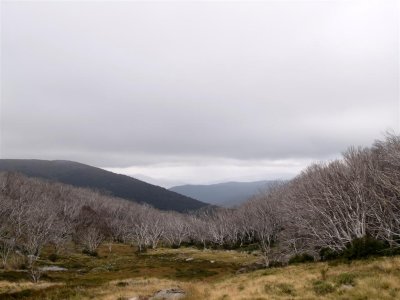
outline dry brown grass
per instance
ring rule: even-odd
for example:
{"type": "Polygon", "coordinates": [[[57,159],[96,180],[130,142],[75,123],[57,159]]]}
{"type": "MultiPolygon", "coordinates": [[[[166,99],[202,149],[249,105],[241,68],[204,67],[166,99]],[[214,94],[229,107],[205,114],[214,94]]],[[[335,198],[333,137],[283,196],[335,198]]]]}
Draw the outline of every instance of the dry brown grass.
{"type": "Polygon", "coordinates": [[[64,284],[60,283],[56,283],[46,282],[43,281],[38,283],[34,283],[27,281],[18,282],[0,281],[0,294],[3,293],[15,293],[24,290],[31,289],[36,290],[45,289],[54,286],[61,286],[64,284]]]}
{"type": "Polygon", "coordinates": [[[93,291],[96,296],[96,299],[106,300],[127,299],[131,298],[135,296],[148,296],[153,294],[157,291],[161,289],[171,288],[175,287],[179,287],[187,291],[191,291],[193,284],[188,282],[180,282],[172,280],[152,278],[148,279],[131,279],[120,281],[114,281],[107,284],[93,291]]]}
{"type": "Polygon", "coordinates": [[[190,282],[182,282],[174,280],[162,280],[153,278],[144,280],[127,280],[127,286],[121,287],[118,282],[112,282],[101,288],[98,292],[99,299],[110,300],[138,295],[150,295],[159,289],[179,286],[188,292],[187,300],[214,299],[218,300],[226,299],[239,300],[278,299],[354,299],[358,300],[367,299],[400,299],[400,257],[394,258],[382,258],[366,261],[359,261],[348,264],[342,264],[335,266],[330,266],[326,263],[319,263],[291,266],[283,268],[261,270],[245,274],[229,276],[216,282],[206,282],[202,281],[190,282]],[[333,291],[325,294],[318,294],[314,289],[314,281],[322,281],[322,270],[327,269],[325,282],[333,287],[333,291]],[[341,274],[351,274],[354,278],[354,285],[340,284],[337,280],[341,274]]]}
{"type": "Polygon", "coordinates": [[[163,248],[159,248],[149,252],[148,255],[159,255],[157,254],[166,255],[173,255],[180,259],[194,258],[193,259],[214,261],[230,263],[242,264],[246,264],[253,263],[259,260],[258,256],[244,252],[240,252],[233,250],[212,250],[210,249],[200,250],[193,248],[181,248],[177,249],[163,248]]]}
{"type": "Polygon", "coordinates": [[[42,281],[38,286],[22,278],[12,282],[6,280],[0,281],[0,298],[8,296],[4,299],[47,299],[54,300],[65,299],[82,300],[89,299],[112,300],[128,299],[135,296],[148,296],[161,289],[179,287],[188,292],[186,300],[219,300],[304,299],[378,300],[400,299],[400,257],[385,257],[332,265],[327,263],[312,263],[260,270],[244,274],[236,275],[231,266],[238,266],[254,262],[258,257],[244,253],[212,250],[203,251],[189,248],[152,250],[144,256],[135,256],[130,248],[117,246],[112,254],[101,253],[101,258],[93,258],[75,254],[68,261],[66,257],[58,263],[62,265],[69,265],[70,271],[47,275],[47,279],[53,282],[42,281]],[[203,275],[217,264],[219,270],[217,274],[203,275]],[[191,278],[191,268],[205,272],[191,278]],[[77,269],[85,268],[87,273],[75,273],[73,266],[78,263],[77,269]],[[110,269],[103,267],[108,265],[116,266],[110,269]],[[187,262],[187,258],[194,259],[187,262]],[[211,260],[216,262],[211,264],[211,260]]]}
{"type": "MultiPolygon", "coordinates": [[[[207,297],[202,299],[322,299],[400,299],[400,257],[395,258],[381,258],[374,261],[361,261],[329,267],[326,263],[318,263],[294,266],[278,269],[271,269],[263,271],[258,271],[229,278],[213,285],[203,287],[203,295],[207,297]],[[335,290],[324,295],[317,294],[313,287],[313,282],[322,280],[321,271],[328,268],[325,282],[333,286],[335,290]],[[352,274],[354,277],[354,286],[342,285],[337,282],[337,278],[342,274],[352,274]]],[[[189,299],[201,299],[196,296],[189,299]]]]}

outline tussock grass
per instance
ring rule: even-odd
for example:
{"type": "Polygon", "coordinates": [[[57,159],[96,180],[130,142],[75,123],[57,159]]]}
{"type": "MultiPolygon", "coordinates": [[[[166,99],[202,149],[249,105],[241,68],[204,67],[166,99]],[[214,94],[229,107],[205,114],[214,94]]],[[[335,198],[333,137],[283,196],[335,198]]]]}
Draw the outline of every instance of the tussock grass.
{"type": "Polygon", "coordinates": [[[222,299],[243,300],[268,299],[340,299],[344,300],[361,299],[400,299],[400,257],[383,257],[337,264],[319,263],[306,263],[279,268],[265,269],[237,275],[236,271],[244,265],[254,263],[257,257],[243,252],[216,250],[208,250],[204,251],[190,248],[149,250],[146,254],[137,255],[132,247],[124,245],[114,245],[110,253],[107,247],[100,247],[98,257],[90,257],[78,251],[61,255],[54,261],[47,259],[48,255],[39,262],[43,265],[56,265],[68,268],[67,272],[49,272],[39,284],[30,283],[25,272],[5,270],[0,272],[0,299],[48,299],[65,299],[78,300],[94,299],[105,300],[128,299],[135,296],[148,296],[161,289],[179,287],[186,291],[188,300],[222,299]]]}
{"type": "Polygon", "coordinates": [[[31,282],[26,281],[20,282],[11,282],[3,280],[4,281],[0,281],[0,295],[4,293],[16,293],[25,290],[39,290],[48,288],[54,286],[60,286],[64,284],[57,283],[45,282],[41,282],[36,284],[31,282]]]}

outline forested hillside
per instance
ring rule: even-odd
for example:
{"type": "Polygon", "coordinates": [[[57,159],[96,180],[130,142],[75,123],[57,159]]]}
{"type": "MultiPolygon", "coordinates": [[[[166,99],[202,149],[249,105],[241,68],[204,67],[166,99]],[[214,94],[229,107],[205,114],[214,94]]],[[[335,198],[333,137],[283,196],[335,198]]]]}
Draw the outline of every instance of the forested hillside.
{"type": "Polygon", "coordinates": [[[37,177],[68,184],[78,187],[95,189],[103,193],[133,201],[140,203],[147,203],[158,209],[165,210],[172,210],[181,212],[198,209],[208,205],[201,202],[168,190],[158,186],[152,185],[128,176],[116,174],[105,170],[76,162],[59,160],[52,161],[44,160],[4,159],[0,159],[0,171],[12,171],[21,173],[31,177],[37,177]]]}
{"type": "Polygon", "coordinates": [[[17,251],[30,258],[40,256],[41,249],[47,244],[52,244],[57,249],[72,241],[89,253],[95,253],[98,246],[104,241],[134,244],[141,251],[149,247],[154,248],[161,244],[176,247],[183,243],[197,245],[204,248],[210,247],[237,248],[256,245],[262,255],[265,266],[275,263],[285,264],[295,255],[306,255],[316,260],[343,255],[352,256],[352,247],[365,247],[377,253],[392,253],[400,244],[400,176],[398,171],[400,166],[400,136],[389,136],[383,141],[378,141],[370,148],[349,148],[343,155],[342,159],[323,164],[313,164],[290,182],[278,184],[267,192],[252,199],[235,209],[217,208],[199,211],[193,214],[184,214],[160,211],[147,205],[141,205],[97,193],[89,190],[22,176],[11,173],[3,173],[0,178],[1,193],[0,222],[0,236],[3,264],[7,266],[7,258],[17,251]]]}

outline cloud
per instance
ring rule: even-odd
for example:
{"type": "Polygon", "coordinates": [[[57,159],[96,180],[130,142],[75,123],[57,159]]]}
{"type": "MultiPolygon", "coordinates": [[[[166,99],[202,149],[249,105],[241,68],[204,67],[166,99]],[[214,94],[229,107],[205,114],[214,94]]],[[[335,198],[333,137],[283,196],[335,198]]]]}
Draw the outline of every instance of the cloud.
{"type": "Polygon", "coordinates": [[[269,161],[267,160],[241,161],[229,159],[221,159],[198,157],[189,159],[183,162],[167,163],[163,163],[141,166],[136,166],[124,168],[106,168],[110,171],[121,174],[126,174],[143,180],[151,183],[167,187],[183,184],[189,182],[193,184],[212,184],[221,182],[236,181],[247,181],[268,180],[285,179],[293,177],[312,162],[304,159],[300,160],[296,159],[276,160],[269,161]]]}
{"type": "Polygon", "coordinates": [[[0,149],[2,158],[69,159],[130,173],[153,177],[160,181],[208,182],[222,180],[235,172],[237,180],[256,177],[292,176],[304,162],[333,158],[350,145],[367,145],[389,128],[399,129],[398,12],[395,1],[366,1],[224,2],[14,2],[1,2],[1,128],[0,149]],[[289,160],[293,165],[270,168],[271,164],[289,160]],[[199,160],[208,167],[196,166],[199,160]]]}

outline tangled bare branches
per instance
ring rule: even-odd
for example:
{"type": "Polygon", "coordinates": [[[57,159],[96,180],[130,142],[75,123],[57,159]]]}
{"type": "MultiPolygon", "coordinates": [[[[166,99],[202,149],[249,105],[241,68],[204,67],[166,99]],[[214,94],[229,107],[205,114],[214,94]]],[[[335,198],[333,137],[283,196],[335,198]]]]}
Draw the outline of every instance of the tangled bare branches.
{"type": "Polygon", "coordinates": [[[151,207],[100,194],[96,192],[10,173],[0,173],[0,255],[2,264],[5,268],[11,254],[18,253],[25,256],[29,266],[33,266],[45,245],[53,245],[56,252],[61,251],[70,242],[93,254],[101,243],[108,241],[110,245],[115,242],[134,244],[140,252],[160,245],[178,247],[187,242],[203,248],[210,247],[234,248],[254,244],[258,245],[267,266],[274,260],[287,260],[289,256],[304,252],[317,256],[320,249],[326,248],[336,251],[342,250],[354,240],[368,236],[388,243],[392,247],[400,247],[400,136],[388,135],[385,140],[375,142],[371,148],[350,148],[344,153],[342,159],[323,164],[313,164],[289,182],[280,184],[257,196],[235,209],[209,209],[190,214],[160,211],[151,207]]]}

